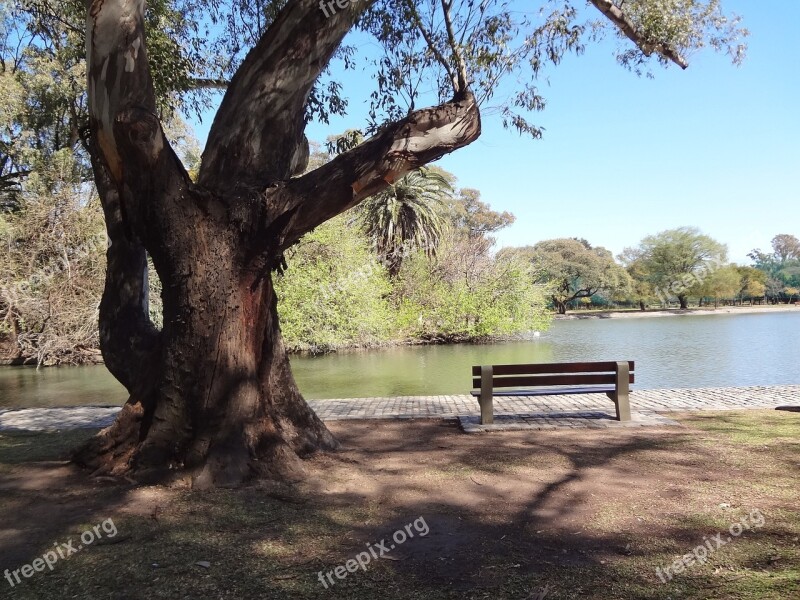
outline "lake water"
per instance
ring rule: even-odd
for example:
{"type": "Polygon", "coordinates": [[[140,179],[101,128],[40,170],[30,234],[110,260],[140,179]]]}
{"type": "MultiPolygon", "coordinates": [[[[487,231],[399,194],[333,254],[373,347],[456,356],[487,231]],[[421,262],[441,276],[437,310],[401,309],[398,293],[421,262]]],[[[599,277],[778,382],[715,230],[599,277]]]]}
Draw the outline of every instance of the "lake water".
{"type": "MultiPolygon", "coordinates": [[[[800,312],[781,312],[762,314],[727,314],[625,319],[589,319],[556,321],[551,329],[537,338],[487,345],[416,346],[342,353],[316,357],[292,357],[293,370],[302,391],[309,398],[455,394],[470,391],[471,365],[531,362],[557,362],[599,360],[636,360],[636,388],[660,388],[800,384],[800,312]]],[[[0,367],[0,407],[66,406],[96,404],[122,404],[126,399],[125,391],[102,366],[34,369],[30,367],[0,367]]]]}

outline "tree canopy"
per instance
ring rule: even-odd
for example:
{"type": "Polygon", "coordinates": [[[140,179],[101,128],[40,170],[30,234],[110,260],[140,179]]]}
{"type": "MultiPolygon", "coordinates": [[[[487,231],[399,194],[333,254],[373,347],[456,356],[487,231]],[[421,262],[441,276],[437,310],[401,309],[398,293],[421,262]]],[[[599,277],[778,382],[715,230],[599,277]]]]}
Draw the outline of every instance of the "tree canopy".
{"type": "MultiPolygon", "coordinates": [[[[737,16],[724,14],[718,0],[630,0],[618,3],[607,0],[590,0],[593,11],[567,0],[551,0],[530,8],[498,1],[414,2],[410,0],[360,1],[351,28],[378,41],[381,53],[362,55],[354,45],[338,45],[331,60],[311,86],[303,107],[305,120],[328,121],[330,116],[347,112],[348,99],[335,75],[335,69],[365,68],[376,77],[365,132],[374,133],[384,120],[400,118],[422,101],[443,100],[468,88],[474,91],[479,106],[490,106],[506,125],[539,137],[542,131],[531,119],[531,114],[546,105],[536,82],[544,76],[548,64],[556,66],[567,52],[583,53],[588,43],[610,33],[620,39],[616,58],[622,65],[636,71],[648,70],[650,62],[686,66],[689,56],[706,45],[728,53],[736,64],[744,57],[746,32],[737,16]],[[512,88],[500,84],[513,73],[522,84],[512,88]]],[[[3,79],[3,108],[0,138],[0,189],[14,187],[35,165],[33,153],[53,152],[66,147],[78,149],[88,121],[85,87],[85,2],[81,0],[1,0],[0,5],[0,75],[3,79]]],[[[225,89],[247,55],[278,16],[286,0],[155,0],[148,2],[144,30],[155,97],[161,117],[170,117],[177,111],[196,114],[210,105],[212,90],[225,89]]]]}
{"type": "Polygon", "coordinates": [[[640,243],[638,247],[625,249],[619,258],[629,267],[637,268],[653,287],[656,295],[664,302],[670,297],[677,297],[682,308],[687,308],[687,301],[691,288],[706,281],[709,275],[725,264],[728,247],[703,234],[696,227],[681,227],[645,237],[640,243]]]}
{"type": "Polygon", "coordinates": [[[630,279],[626,271],[614,261],[613,254],[605,248],[592,246],[587,241],[569,238],[540,241],[532,247],[526,247],[511,251],[528,257],[539,282],[547,285],[553,303],[560,314],[565,314],[567,304],[577,299],[591,297],[599,292],[617,293],[628,291],[630,284],[630,279]]]}
{"type": "Polygon", "coordinates": [[[447,180],[436,172],[423,168],[409,173],[382,191],[367,199],[358,209],[361,223],[377,252],[387,265],[392,276],[397,274],[405,256],[418,248],[430,255],[434,254],[441,238],[444,225],[444,207],[451,190],[447,180]]]}
{"type": "Polygon", "coordinates": [[[797,294],[796,290],[800,285],[800,241],[796,236],[789,234],[778,234],[771,240],[772,252],[763,252],[759,249],[754,249],[748,255],[754,263],[754,267],[765,274],[766,278],[764,282],[767,294],[775,301],[784,298],[789,298],[797,294]]]}

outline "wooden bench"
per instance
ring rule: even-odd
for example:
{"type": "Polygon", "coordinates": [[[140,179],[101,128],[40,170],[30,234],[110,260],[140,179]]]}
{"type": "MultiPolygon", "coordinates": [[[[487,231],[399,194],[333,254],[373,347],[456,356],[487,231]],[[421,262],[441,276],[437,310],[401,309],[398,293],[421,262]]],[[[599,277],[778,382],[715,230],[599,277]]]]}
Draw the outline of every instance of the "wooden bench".
{"type": "Polygon", "coordinates": [[[473,388],[472,395],[478,397],[481,411],[481,424],[493,424],[493,396],[531,396],[596,393],[604,393],[615,403],[617,421],[630,421],[629,384],[634,383],[634,362],[630,361],[612,362],[553,363],[472,366],[473,388]]]}

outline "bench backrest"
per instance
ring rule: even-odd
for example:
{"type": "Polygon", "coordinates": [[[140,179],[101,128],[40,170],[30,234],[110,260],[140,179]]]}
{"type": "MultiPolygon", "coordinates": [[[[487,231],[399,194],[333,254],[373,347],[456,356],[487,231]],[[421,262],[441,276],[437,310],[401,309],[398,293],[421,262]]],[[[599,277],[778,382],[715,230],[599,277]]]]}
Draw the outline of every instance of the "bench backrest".
{"type": "MultiPolygon", "coordinates": [[[[607,385],[616,383],[616,362],[607,361],[605,362],[555,363],[493,365],[492,387],[496,388],[571,385],[607,385]]],[[[472,366],[473,388],[481,388],[481,366],[472,366]]],[[[634,361],[628,361],[629,371],[629,383],[634,383],[634,361]]]]}

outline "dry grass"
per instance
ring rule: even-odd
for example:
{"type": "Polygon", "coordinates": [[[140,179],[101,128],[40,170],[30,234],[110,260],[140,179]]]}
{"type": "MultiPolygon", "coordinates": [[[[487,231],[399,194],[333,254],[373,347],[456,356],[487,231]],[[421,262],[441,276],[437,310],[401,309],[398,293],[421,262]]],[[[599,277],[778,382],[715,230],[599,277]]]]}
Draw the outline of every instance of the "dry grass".
{"type": "Polygon", "coordinates": [[[266,486],[198,493],[193,491],[89,481],[62,464],[35,462],[55,459],[86,432],[29,436],[0,434],[0,569],[15,569],[102,520],[112,517],[118,530],[115,543],[91,546],[13,588],[0,578],[0,598],[269,598],[528,599],[547,588],[546,598],[787,600],[800,597],[800,495],[796,481],[800,465],[800,414],[750,410],[749,412],[680,415],[684,428],[625,431],[591,430],[465,435],[449,424],[431,421],[334,423],[333,428],[344,444],[343,451],[310,460],[308,481],[297,487],[266,486]],[[707,564],[694,566],[663,585],[655,572],[756,509],[764,515],[763,527],[746,532],[712,554],[707,564]],[[429,535],[417,536],[326,590],[316,575],[332,569],[422,516],[429,535]]]}

